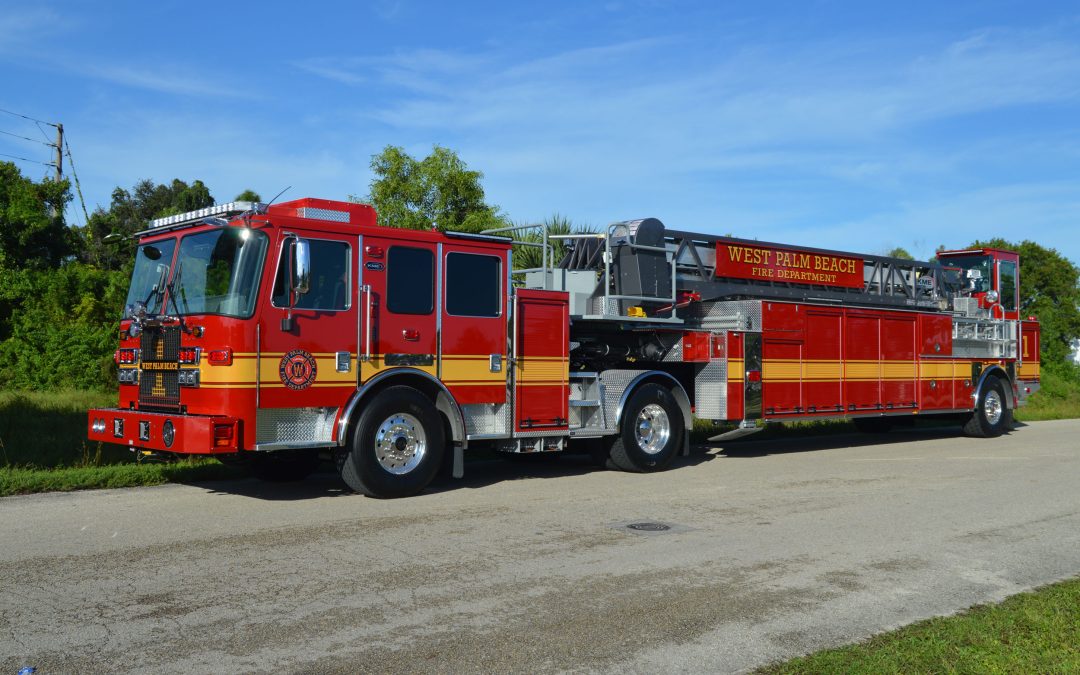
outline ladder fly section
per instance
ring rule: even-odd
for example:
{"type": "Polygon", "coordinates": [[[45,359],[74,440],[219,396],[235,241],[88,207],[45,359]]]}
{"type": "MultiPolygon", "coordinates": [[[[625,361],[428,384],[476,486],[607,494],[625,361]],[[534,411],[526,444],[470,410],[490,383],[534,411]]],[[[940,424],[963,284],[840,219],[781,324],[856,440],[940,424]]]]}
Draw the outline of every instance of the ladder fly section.
{"type": "Polygon", "coordinates": [[[526,288],[566,291],[570,296],[570,314],[576,318],[679,323],[684,319],[679,310],[694,302],[759,298],[836,305],[967,312],[964,302],[964,279],[959,270],[934,263],[850,253],[669,230],[656,218],[613,223],[600,233],[550,234],[543,225],[519,226],[499,231],[533,231],[533,235],[514,244],[543,248],[543,266],[515,271],[526,288]],[[757,277],[731,271],[731,262],[745,263],[754,258],[757,277]],[[563,241],[567,252],[556,262],[554,244],[563,241]]]}
{"type": "Polygon", "coordinates": [[[681,288],[696,291],[705,299],[751,297],[833,304],[860,305],[879,307],[914,308],[933,311],[950,310],[950,300],[961,292],[961,278],[957,271],[932,263],[880,256],[856,254],[725,237],[718,237],[678,231],[667,231],[666,244],[674,250],[677,278],[681,288]],[[860,261],[864,275],[857,285],[844,286],[761,279],[743,279],[719,276],[717,269],[717,251],[728,251],[733,247],[763,248],[792,256],[811,256],[815,259],[839,256],[846,260],[860,261]]]}

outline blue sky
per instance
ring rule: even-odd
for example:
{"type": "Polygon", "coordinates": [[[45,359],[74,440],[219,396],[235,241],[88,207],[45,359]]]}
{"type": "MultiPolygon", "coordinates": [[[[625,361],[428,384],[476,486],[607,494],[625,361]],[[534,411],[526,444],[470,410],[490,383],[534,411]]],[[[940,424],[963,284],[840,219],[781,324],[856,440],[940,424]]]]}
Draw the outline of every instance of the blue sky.
{"type": "MultiPolygon", "coordinates": [[[[1073,3],[938,2],[878,3],[857,2],[727,3],[653,0],[543,3],[420,2],[318,3],[78,2],[57,3],[0,1],[0,108],[64,124],[89,208],[108,205],[112,189],[140,180],[203,179],[221,202],[250,187],[268,198],[290,184],[286,197],[342,198],[367,192],[370,157],[391,143],[423,157],[435,143],[451,148],[484,176],[486,195],[515,221],[536,221],[557,212],[590,225],[653,215],[674,228],[857,251],[884,252],[896,245],[927,258],[938,244],[960,247],[979,237],[1031,238],[1080,262],[1080,6],[1073,3]]],[[[47,147],[0,135],[0,153],[49,160],[47,147]]],[[[0,114],[0,130],[36,137],[42,134],[25,120],[0,114]]],[[[43,176],[45,166],[19,162],[28,175],[43,176]]]]}

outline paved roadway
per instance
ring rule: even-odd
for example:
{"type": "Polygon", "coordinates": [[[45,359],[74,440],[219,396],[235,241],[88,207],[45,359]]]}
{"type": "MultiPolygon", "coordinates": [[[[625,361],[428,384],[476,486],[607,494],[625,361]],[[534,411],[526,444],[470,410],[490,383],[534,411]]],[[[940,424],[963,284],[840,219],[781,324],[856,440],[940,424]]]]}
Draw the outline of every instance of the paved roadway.
{"type": "Polygon", "coordinates": [[[596,471],[567,457],[549,465],[518,465],[495,461],[469,464],[469,477],[410,500],[378,501],[341,493],[330,475],[294,487],[241,482],[0,498],[0,672],[36,665],[39,672],[531,672],[546,671],[715,672],[738,671],[979,603],[1080,573],[1080,420],[1031,424],[997,440],[956,437],[954,430],[908,430],[877,437],[841,436],[734,443],[697,452],[663,475],[635,475],[596,471]],[[667,532],[634,534],[618,525],[644,521],[671,524],[667,532]]]}

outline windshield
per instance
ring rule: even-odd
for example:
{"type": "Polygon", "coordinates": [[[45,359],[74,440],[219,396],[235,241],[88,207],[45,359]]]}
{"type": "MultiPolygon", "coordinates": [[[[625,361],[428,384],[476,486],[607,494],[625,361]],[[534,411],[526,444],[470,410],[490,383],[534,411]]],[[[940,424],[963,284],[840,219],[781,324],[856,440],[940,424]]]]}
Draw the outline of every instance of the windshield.
{"type": "Polygon", "coordinates": [[[265,234],[244,228],[226,227],[185,236],[181,241],[170,289],[174,296],[168,308],[182,315],[208,313],[239,317],[251,316],[256,298],[259,279],[268,241],[265,234]]]}
{"type": "Polygon", "coordinates": [[[135,314],[135,303],[144,303],[149,314],[159,313],[161,309],[160,303],[163,297],[162,289],[154,289],[161,279],[168,279],[171,262],[176,244],[176,239],[168,239],[138,246],[134,269],[125,305],[124,318],[128,318],[135,314]]]}
{"type": "Polygon", "coordinates": [[[968,256],[946,257],[941,260],[941,264],[947,267],[954,267],[962,269],[965,273],[963,277],[966,288],[976,293],[989,291],[991,287],[991,260],[989,256],[981,255],[977,256],[968,256]],[[973,278],[967,273],[972,270],[977,270],[978,278],[973,278]]]}

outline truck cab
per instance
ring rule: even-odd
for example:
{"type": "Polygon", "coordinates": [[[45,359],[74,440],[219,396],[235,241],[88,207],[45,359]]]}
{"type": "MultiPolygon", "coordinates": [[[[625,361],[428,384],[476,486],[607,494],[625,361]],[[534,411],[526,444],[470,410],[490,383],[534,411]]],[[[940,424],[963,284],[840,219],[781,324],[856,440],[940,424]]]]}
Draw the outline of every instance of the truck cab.
{"type": "Polygon", "coordinates": [[[1015,321],[1019,319],[1019,256],[1016,252],[1000,249],[982,248],[939,252],[937,257],[942,266],[959,271],[964,289],[970,296],[978,300],[980,308],[990,311],[995,318],[1015,321]]]}

